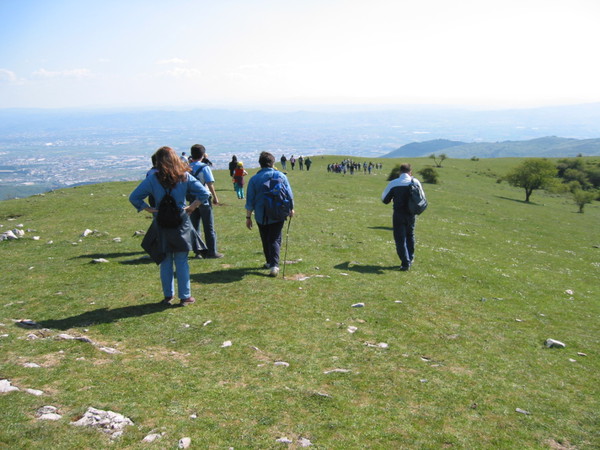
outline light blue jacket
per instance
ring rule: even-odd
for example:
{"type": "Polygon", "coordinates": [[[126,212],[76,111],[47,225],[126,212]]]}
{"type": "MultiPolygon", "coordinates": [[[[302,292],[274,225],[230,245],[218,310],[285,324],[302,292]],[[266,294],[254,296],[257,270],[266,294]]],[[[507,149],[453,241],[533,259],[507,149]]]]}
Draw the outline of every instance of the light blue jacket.
{"type": "MultiPolygon", "coordinates": [[[[271,179],[276,171],[282,182],[286,186],[290,194],[291,200],[291,207],[293,210],[293,193],[287,177],[281,172],[277,171],[273,168],[261,168],[250,180],[247,186],[246,201],[245,209],[249,211],[254,211],[255,215],[255,219],[258,224],[265,224],[264,219],[264,191],[263,184],[271,179]]],[[[267,220],[266,224],[274,223],[270,220],[267,220]]]]}

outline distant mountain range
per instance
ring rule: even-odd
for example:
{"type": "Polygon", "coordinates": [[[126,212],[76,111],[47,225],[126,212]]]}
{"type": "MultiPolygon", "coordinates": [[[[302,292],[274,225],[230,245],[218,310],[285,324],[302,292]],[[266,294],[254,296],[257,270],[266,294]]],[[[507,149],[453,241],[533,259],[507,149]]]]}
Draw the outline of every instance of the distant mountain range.
{"type": "Polygon", "coordinates": [[[383,156],[385,158],[418,157],[428,156],[434,153],[438,154],[443,153],[448,157],[459,158],[469,158],[474,157],[483,158],[506,157],[574,157],[579,155],[588,156],[600,156],[600,139],[576,139],[556,137],[552,136],[520,141],[486,142],[468,143],[443,139],[438,139],[421,142],[415,142],[407,144],[383,156]]]}

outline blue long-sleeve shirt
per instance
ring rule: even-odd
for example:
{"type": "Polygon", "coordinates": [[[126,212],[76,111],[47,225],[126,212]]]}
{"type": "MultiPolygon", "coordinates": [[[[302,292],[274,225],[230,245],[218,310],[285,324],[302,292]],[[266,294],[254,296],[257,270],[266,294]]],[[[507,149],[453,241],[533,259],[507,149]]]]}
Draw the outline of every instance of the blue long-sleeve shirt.
{"type": "Polygon", "coordinates": [[[293,193],[287,177],[281,172],[275,170],[274,168],[263,168],[253,176],[248,183],[246,195],[246,203],[245,208],[249,211],[254,211],[256,222],[260,224],[269,224],[274,222],[270,220],[264,221],[264,191],[263,184],[269,181],[273,176],[277,172],[277,176],[281,178],[282,182],[287,188],[290,194],[291,200],[291,209],[294,209],[293,200],[293,193]]]}
{"type": "MultiPolygon", "coordinates": [[[[160,183],[156,175],[150,174],[139,184],[129,196],[129,200],[138,212],[150,207],[150,206],[145,200],[149,195],[153,196],[157,205],[159,205],[166,192],[166,191],[160,183]]],[[[171,191],[171,194],[177,203],[181,210],[186,206],[186,193],[189,193],[202,202],[207,201],[210,196],[210,192],[203,184],[188,173],[186,173],[186,181],[177,183],[171,191]]]]}

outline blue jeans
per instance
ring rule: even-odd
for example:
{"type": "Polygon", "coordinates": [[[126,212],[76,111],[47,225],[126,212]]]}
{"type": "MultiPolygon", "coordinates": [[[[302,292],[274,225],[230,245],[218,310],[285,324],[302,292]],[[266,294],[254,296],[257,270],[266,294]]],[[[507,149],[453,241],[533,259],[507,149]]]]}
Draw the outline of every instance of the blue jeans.
{"type": "Polygon", "coordinates": [[[266,262],[271,267],[279,267],[279,260],[282,237],[282,230],[285,222],[277,222],[266,225],[262,225],[257,223],[259,230],[266,262]]]}
{"type": "Polygon", "coordinates": [[[402,267],[409,267],[414,257],[415,243],[415,238],[414,234],[415,226],[415,216],[394,212],[393,217],[393,231],[396,248],[397,253],[401,261],[402,267]]]}
{"type": "MultiPolygon", "coordinates": [[[[194,211],[190,216],[191,223],[201,237],[200,228],[200,221],[202,221],[202,225],[204,236],[205,246],[207,249],[209,256],[214,256],[217,252],[217,239],[214,227],[214,218],[212,205],[202,205],[194,211]]],[[[194,253],[198,253],[204,248],[196,249],[198,248],[193,248],[194,253]]],[[[204,245],[204,242],[200,243],[204,245]]]]}
{"type": "Polygon", "coordinates": [[[188,261],[188,251],[184,252],[168,252],[165,258],[160,264],[160,275],[164,297],[169,298],[174,296],[174,276],[173,265],[175,265],[178,289],[178,295],[181,300],[191,297],[190,275],[188,261]]]}

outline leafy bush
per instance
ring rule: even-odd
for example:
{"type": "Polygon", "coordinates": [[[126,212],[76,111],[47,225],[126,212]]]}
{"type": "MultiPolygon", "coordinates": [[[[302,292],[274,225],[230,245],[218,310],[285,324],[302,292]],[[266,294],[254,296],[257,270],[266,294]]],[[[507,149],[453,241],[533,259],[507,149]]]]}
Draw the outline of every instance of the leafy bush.
{"type": "Polygon", "coordinates": [[[421,176],[423,182],[431,184],[438,184],[439,179],[437,171],[433,168],[432,167],[428,167],[423,169],[422,169],[418,172],[421,176]]]}

